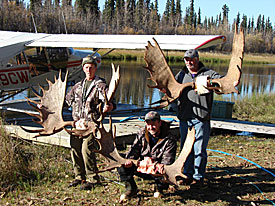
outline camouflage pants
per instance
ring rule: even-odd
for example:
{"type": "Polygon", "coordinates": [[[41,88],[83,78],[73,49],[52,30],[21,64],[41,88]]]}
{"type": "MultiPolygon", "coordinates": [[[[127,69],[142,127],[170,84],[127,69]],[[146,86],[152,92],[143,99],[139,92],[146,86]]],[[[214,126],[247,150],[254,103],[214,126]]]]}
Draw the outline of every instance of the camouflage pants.
{"type": "Polygon", "coordinates": [[[94,176],[97,174],[94,172],[98,171],[98,169],[96,163],[96,157],[94,151],[93,151],[95,147],[94,139],[91,134],[89,137],[85,138],[80,138],[75,136],[71,136],[70,139],[71,151],[71,155],[73,163],[73,167],[75,175],[75,179],[86,180],[90,182],[91,182],[95,181],[94,176]]]}

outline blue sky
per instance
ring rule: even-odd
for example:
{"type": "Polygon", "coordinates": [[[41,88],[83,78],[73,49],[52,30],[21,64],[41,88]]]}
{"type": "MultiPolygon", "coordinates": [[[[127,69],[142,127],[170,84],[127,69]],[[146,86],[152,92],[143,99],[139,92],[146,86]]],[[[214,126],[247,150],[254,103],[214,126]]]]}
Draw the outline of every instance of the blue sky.
{"type": "MultiPolygon", "coordinates": [[[[199,6],[201,10],[202,20],[205,20],[205,16],[209,17],[213,16],[215,18],[222,11],[222,7],[225,3],[229,8],[229,19],[230,23],[233,23],[233,19],[237,17],[238,11],[242,19],[243,14],[250,18],[254,17],[254,21],[258,20],[257,19],[259,14],[264,15],[266,20],[269,16],[273,26],[275,23],[275,11],[274,13],[275,5],[275,0],[237,0],[194,0],[195,11],[197,14],[199,6]]],[[[163,14],[167,0],[158,0],[159,8],[159,13],[163,14]]],[[[190,0],[181,0],[182,11],[185,13],[185,9],[190,5],[190,0]]],[[[99,4],[101,11],[103,8],[106,0],[99,0],[99,4]]],[[[151,0],[152,3],[155,0],[151,0]]]]}

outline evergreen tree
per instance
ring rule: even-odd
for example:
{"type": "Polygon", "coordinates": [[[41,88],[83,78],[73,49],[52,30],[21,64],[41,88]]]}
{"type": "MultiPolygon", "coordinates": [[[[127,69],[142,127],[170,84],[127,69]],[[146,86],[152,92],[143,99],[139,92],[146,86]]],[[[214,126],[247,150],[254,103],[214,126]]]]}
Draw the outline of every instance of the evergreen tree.
{"type": "Polygon", "coordinates": [[[135,0],[126,0],[125,5],[124,18],[126,30],[128,28],[134,28],[134,16],[136,4],[135,5],[135,0]]]}
{"type": "Polygon", "coordinates": [[[195,26],[194,21],[195,23],[195,17],[194,4],[194,0],[190,0],[190,11],[189,15],[190,13],[189,20],[190,25],[195,26]]]}
{"type": "Polygon", "coordinates": [[[87,0],[85,7],[86,7],[86,11],[87,9],[90,13],[95,15],[95,18],[98,18],[99,13],[98,0],[87,0]]]}
{"type": "Polygon", "coordinates": [[[105,32],[110,33],[108,32],[112,33],[113,31],[113,26],[112,28],[113,22],[113,21],[115,14],[115,1],[113,0],[106,0],[105,3],[105,5],[103,11],[103,15],[102,20],[103,18],[103,23],[105,26],[105,32]]]}
{"type": "Polygon", "coordinates": [[[241,26],[246,32],[247,28],[247,16],[245,15],[243,15],[242,20],[241,26]]]}
{"type": "Polygon", "coordinates": [[[262,19],[261,14],[260,14],[257,19],[256,28],[259,33],[261,30],[261,24],[262,26],[261,21],[262,19]]]}
{"type": "Polygon", "coordinates": [[[168,21],[171,11],[171,0],[167,0],[165,9],[163,14],[163,18],[164,17],[166,21],[168,21]]]}
{"type": "Polygon", "coordinates": [[[252,17],[251,24],[251,30],[253,33],[255,28],[254,23],[254,17],[252,17]]]}
{"type": "Polygon", "coordinates": [[[181,5],[181,1],[179,0],[177,0],[176,4],[176,8],[175,10],[176,14],[175,19],[176,17],[176,23],[175,27],[181,26],[182,24],[182,14],[181,5]]]}
{"type": "Polygon", "coordinates": [[[238,11],[237,15],[236,22],[235,22],[237,26],[238,27],[239,27],[240,21],[240,13],[238,11]]]}
{"type": "Polygon", "coordinates": [[[198,25],[201,25],[201,11],[199,6],[198,15],[198,23],[197,21],[198,25]]]}
{"type": "Polygon", "coordinates": [[[134,19],[135,21],[134,27],[135,25],[135,30],[137,31],[141,30],[141,29],[143,26],[143,17],[144,1],[142,0],[138,0],[136,4],[134,19]]]}
{"type": "Polygon", "coordinates": [[[263,14],[261,24],[261,31],[264,32],[265,30],[265,18],[263,14]]]}
{"type": "Polygon", "coordinates": [[[155,0],[154,5],[152,2],[150,6],[150,11],[149,26],[148,25],[149,29],[148,34],[158,34],[159,30],[159,24],[160,18],[158,12],[158,2],[159,1],[155,0]]]}
{"type": "Polygon", "coordinates": [[[228,17],[229,11],[230,11],[228,6],[225,4],[224,4],[222,8],[223,19],[222,20],[222,24],[227,24],[228,22],[228,17]]]}

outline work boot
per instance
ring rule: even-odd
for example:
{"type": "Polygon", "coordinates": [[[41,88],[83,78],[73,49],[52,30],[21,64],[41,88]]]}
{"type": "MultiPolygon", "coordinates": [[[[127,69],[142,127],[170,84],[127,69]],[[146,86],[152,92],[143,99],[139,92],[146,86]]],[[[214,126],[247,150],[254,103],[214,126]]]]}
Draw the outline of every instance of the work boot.
{"type": "Polygon", "coordinates": [[[91,190],[95,185],[100,184],[100,177],[98,175],[94,175],[92,179],[90,179],[80,186],[80,190],[91,190]]]}
{"type": "Polygon", "coordinates": [[[137,195],[137,186],[134,180],[128,180],[130,181],[126,181],[125,184],[126,191],[120,196],[120,202],[122,202],[127,199],[131,199],[132,197],[136,197],[137,195]]]}
{"type": "Polygon", "coordinates": [[[178,185],[190,185],[193,181],[193,179],[191,178],[181,178],[177,181],[178,185]]]}
{"type": "Polygon", "coordinates": [[[84,182],[86,181],[83,180],[75,179],[75,180],[71,182],[68,186],[69,187],[75,187],[83,183],[84,182]]]}
{"type": "Polygon", "coordinates": [[[90,182],[87,182],[85,183],[80,186],[80,190],[89,190],[94,189],[92,188],[96,185],[95,184],[90,182]]]}
{"type": "Polygon", "coordinates": [[[204,180],[202,179],[198,180],[194,179],[190,185],[190,188],[199,189],[203,187],[204,185],[204,180]]]}

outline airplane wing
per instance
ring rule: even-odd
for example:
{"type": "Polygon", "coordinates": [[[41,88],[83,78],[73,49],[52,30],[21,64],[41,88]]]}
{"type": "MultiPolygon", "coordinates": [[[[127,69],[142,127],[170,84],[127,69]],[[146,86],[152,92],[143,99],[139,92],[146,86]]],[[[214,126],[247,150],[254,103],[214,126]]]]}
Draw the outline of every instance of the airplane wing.
{"type": "Polygon", "coordinates": [[[191,48],[197,48],[195,49],[206,48],[218,44],[226,40],[225,36],[219,35],[123,35],[87,34],[53,34],[44,38],[38,39],[27,45],[27,46],[34,47],[38,46],[51,47],[54,45],[54,47],[67,47],[90,48],[104,48],[127,49],[144,49],[148,41],[150,41],[154,38],[157,40],[160,46],[164,50],[187,50],[191,48]]]}
{"type": "Polygon", "coordinates": [[[148,42],[155,38],[163,50],[187,50],[191,48],[201,49],[218,44],[226,40],[226,37],[222,35],[123,35],[77,34],[55,34],[33,33],[22,32],[0,31],[0,62],[5,63],[7,59],[20,53],[26,47],[66,47],[89,48],[102,48],[125,49],[144,49],[148,42]]]}
{"type": "Polygon", "coordinates": [[[34,33],[20,32],[4,31],[0,31],[0,49],[7,47],[11,45],[18,45],[18,44],[30,47],[44,46],[47,47],[67,47],[90,48],[104,48],[127,49],[144,49],[148,41],[151,41],[154,37],[158,42],[162,49],[167,50],[187,50],[191,48],[197,48],[195,49],[205,48],[225,41],[225,36],[221,35],[122,35],[88,34],[52,34],[34,33]]]}
{"type": "Polygon", "coordinates": [[[0,61],[4,64],[6,64],[7,60],[12,57],[15,56],[25,49],[25,46],[35,40],[48,36],[48,34],[40,34],[21,32],[1,31],[0,32],[0,61]]]}

